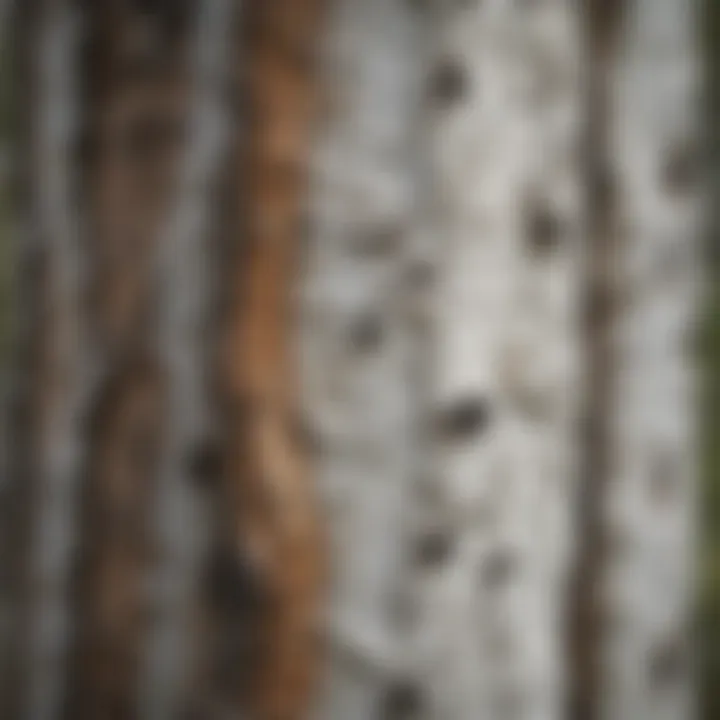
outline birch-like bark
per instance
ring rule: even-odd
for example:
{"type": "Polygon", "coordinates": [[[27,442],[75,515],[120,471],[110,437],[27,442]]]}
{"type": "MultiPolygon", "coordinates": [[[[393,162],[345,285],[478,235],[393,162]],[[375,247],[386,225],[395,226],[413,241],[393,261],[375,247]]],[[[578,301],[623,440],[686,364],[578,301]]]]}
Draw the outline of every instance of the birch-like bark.
{"type": "Polygon", "coordinates": [[[694,376],[691,353],[699,279],[701,181],[699,139],[699,68],[693,3],[677,0],[635,0],[625,5],[608,68],[608,165],[614,174],[618,241],[616,266],[612,267],[616,312],[610,339],[615,372],[610,421],[608,478],[603,506],[606,544],[601,590],[604,623],[598,691],[599,717],[609,720],[688,719],[694,716],[693,659],[691,628],[694,603],[696,542],[694,514],[697,495],[694,376]]]}
{"type": "Polygon", "coordinates": [[[206,237],[209,231],[211,202],[223,156],[228,122],[224,91],[235,5],[231,0],[208,0],[198,4],[197,35],[192,60],[190,115],[187,150],[179,170],[179,185],[159,247],[160,271],[159,351],[167,374],[168,391],[166,424],[156,498],[159,551],[158,565],[152,578],[153,602],[157,618],[148,638],[148,652],[141,679],[140,713],[151,720],[176,717],[188,700],[183,693],[191,662],[198,572],[205,545],[207,529],[201,500],[193,490],[194,483],[192,455],[205,444],[209,426],[204,330],[208,320],[210,280],[208,273],[210,263],[206,237]]]}
{"type": "Polygon", "coordinates": [[[57,716],[62,698],[65,662],[70,635],[69,584],[76,542],[76,513],[81,465],[81,414],[87,400],[89,371],[82,303],[84,277],[76,202],[77,185],[72,166],[72,149],[77,129],[78,97],[76,86],[80,20],[66,2],[45,2],[37,51],[37,96],[32,180],[35,190],[31,208],[33,215],[32,237],[26,239],[45,255],[48,310],[55,320],[46,340],[49,384],[46,388],[46,411],[39,441],[39,460],[30,561],[32,612],[28,638],[27,682],[22,717],[43,720],[57,716]]]}
{"type": "Polygon", "coordinates": [[[328,603],[324,610],[328,641],[323,683],[313,718],[359,720],[380,714],[398,679],[396,662],[395,581],[401,562],[404,510],[410,467],[412,409],[414,404],[409,385],[408,270],[417,260],[419,242],[414,235],[415,180],[413,173],[421,57],[419,48],[421,19],[414,7],[398,0],[337,1],[331,5],[321,63],[325,113],[318,124],[310,184],[308,249],[302,287],[302,316],[299,343],[302,357],[305,407],[312,436],[319,449],[315,474],[320,489],[329,551],[330,586],[328,603]]]}
{"type": "Polygon", "coordinates": [[[431,70],[427,81],[429,169],[432,185],[424,219],[437,247],[438,279],[434,299],[432,365],[429,371],[431,413],[427,418],[424,440],[426,468],[413,487],[412,553],[407,561],[407,594],[418,601],[414,632],[404,645],[404,665],[411,680],[395,698],[395,704],[422,708],[428,718],[559,718],[564,694],[563,612],[572,543],[570,524],[576,465],[574,435],[577,418],[579,326],[576,316],[581,264],[578,151],[581,90],[579,34],[575,7],[567,3],[473,2],[435,7],[430,28],[431,70]]]}

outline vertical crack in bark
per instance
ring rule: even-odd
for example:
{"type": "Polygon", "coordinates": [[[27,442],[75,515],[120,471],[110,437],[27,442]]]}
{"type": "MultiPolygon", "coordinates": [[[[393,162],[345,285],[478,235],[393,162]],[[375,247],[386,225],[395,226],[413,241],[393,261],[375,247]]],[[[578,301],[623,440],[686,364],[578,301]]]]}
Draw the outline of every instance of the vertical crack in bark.
{"type": "Polygon", "coordinates": [[[689,690],[686,649],[676,647],[686,639],[692,578],[691,506],[695,486],[692,456],[693,371],[683,348],[694,310],[698,170],[694,159],[697,71],[693,58],[692,11],[688,2],[616,1],[587,4],[587,40],[591,70],[588,104],[587,170],[589,255],[587,264],[585,346],[588,369],[583,488],[577,513],[581,543],[573,601],[571,663],[574,673],[569,716],[584,720],[599,718],[686,717],[690,707],[689,690]],[[659,469],[657,459],[662,447],[673,454],[659,469]],[[667,256],[674,270],[668,274],[667,256]]]}
{"type": "Polygon", "coordinates": [[[582,445],[578,504],[575,508],[578,544],[569,613],[569,658],[568,715],[573,720],[597,720],[600,674],[599,659],[603,636],[603,618],[598,596],[603,562],[604,532],[603,502],[609,471],[609,441],[614,383],[614,372],[611,338],[616,299],[613,284],[617,262],[618,226],[617,188],[608,140],[612,111],[609,89],[617,37],[621,26],[626,0],[586,0],[584,41],[587,55],[588,79],[586,94],[586,132],[583,157],[585,174],[585,214],[587,247],[584,283],[583,349],[585,366],[585,409],[579,427],[582,445]]]}

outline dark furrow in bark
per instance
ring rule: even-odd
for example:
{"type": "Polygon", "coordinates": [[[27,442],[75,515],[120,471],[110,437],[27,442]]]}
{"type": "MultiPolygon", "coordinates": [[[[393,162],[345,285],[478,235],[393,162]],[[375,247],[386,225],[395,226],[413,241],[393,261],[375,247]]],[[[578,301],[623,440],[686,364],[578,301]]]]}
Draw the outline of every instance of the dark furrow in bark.
{"type": "Polygon", "coordinates": [[[614,376],[611,335],[618,299],[612,285],[618,245],[621,241],[619,224],[620,210],[608,141],[612,110],[609,94],[609,82],[616,40],[627,8],[627,0],[584,0],[586,64],[588,71],[585,102],[586,112],[586,132],[583,158],[585,170],[587,251],[584,282],[583,346],[586,376],[585,412],[580,430],[582,447],[578,501],[576,516],[578,546],[568,614],[569,628],[569,688],[567,712],[569,720],[597,720],[599,716],[600,667],[599,663],[603,631],[603,612],[598,595],[602,576],[605,545],[602,510],[609,471],[610,446],[609,442],[614,376]]]}

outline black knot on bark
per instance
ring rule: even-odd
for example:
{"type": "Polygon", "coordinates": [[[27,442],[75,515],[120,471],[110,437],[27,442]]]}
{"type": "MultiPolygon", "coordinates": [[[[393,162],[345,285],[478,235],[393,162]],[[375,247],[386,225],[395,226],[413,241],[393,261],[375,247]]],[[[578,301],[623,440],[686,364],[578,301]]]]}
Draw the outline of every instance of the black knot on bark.
{"type": "Polygon", "coordinates": [[[537,256],[545,256],[557,247],[563,234],[563,225],[557,213],[546,203],[534,200],[527,205],[525,212],[525,234],[530,251],[537,256]]]}
{"type": "Polygon", "coordinates": [[[349,341],[351,346],[356,352],[366,354],[377,351],[381,347],[384,337],[383,326],[381,317],[377,314],[373,313],[367,313],[357,318],[351,325],[349,329],[349,341]]]}
{"type": "Polygon", "coordinates": [[[217,484],[222,476],[224,462],[222,450],[219,444],[211,439],[207,439],[199,444],[191,450],[187,459],[188,468],[188,472],[191,478],[199,485],[205,487],[217,484]]]}
{"type": "Polygon", "coordinates": [[[466,440],[485,431],[489,424],[491,417],[490,403],[487,399],[480,397],[466,397],[456,401],[440,413],[438,431],[443,439],[449,441],[459,441],[466,440]]]}
{"type": "Polygon", "coordinates": [[[454,546],[453,537],[448,531],[442,530],[432,530],[421,535],[417,538],[414,552],[416,561],[419,565],[427,567],[435,567],[440,565],[447,561],[452,554],[454,546]]]}
{"type": "Polygon", "coordinates": [[[461,100],[468,92],[470,84],[467,69],[457,58],[445,58],[439,62],[431,74],[428,93],[431,101],[442,107],[447,107],[461,100]]]}
{"type": "Polygon", "coordinates": [[[661,177],[663,185],[670,194],[677,196],[685,195],[695,187],[700,171],[700,159],[694,146],[688,142],[678,142],[669,149],[662,166],[661,177]]]}
{"type": "Polygon", "coordinates": [[[389,686],[381,700],[378,720],[411,720],[419,715],[423,707],[423,695],[419,684],[408,681],[398,681],[389,686]]]}

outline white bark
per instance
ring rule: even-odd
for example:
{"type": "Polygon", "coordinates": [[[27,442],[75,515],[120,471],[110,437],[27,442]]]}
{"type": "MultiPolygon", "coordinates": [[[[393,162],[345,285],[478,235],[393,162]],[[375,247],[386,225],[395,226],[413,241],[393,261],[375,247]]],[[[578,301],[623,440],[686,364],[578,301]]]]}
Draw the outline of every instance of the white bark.
{"type": "Polygon", "coordinates": [[[339,3],[331,29],[331,86],[343,104],[323,133],[317,153],[309,287],[305,329],[308,406],[320,429],[321,475],[332,531],[334,581],[331,607],[333,654],[319,717],[366,718],[380,707],[384,713],[418,711],[425,717],[460,718],[497,717],[512,706],[522,718],[558,718],[562,693],[562,610],[569,556],[577,392],[577,303],[580,275],[580,238],[576,158],[580,93],[579,38],[572,9],[560,1],[533,7],[488,1],[440,7],[426,16],[425,34],[433,63],[428,80],[429,129],[419,144],[408,113],[419,110],[416,84],[425,67],[418,21],[389,3],[339,3]],[[369,351],[351,347],[353,329],[372,327],[373,318],[383,322],[383,343],[369,351]],[[438,287],[415,298],[397,278],[434,272],[440,273],[438,287]],[[388,621],[393,601],[405,609],[402,627],[388,621]],[[384,253],[405,235],[399,259],[384,253]],[[417,174],[430,183],[418,201],[417,174]],[[432,398],[422,398],[428,381],[432,398]]]}
{"type": "Polygon", "coordinates": [[[576,154],[579,140],[580,52],[574,5],[563,2],[517,3],[487,1],[438,5],[430,26],[433,63],[428,81],[432,194],[425,202],[425,218],[439,257],[430,381],[434,411],[426,441],[426,477],[417,477],[414,530],[418,537],[414,568],[409,568],[407,594],[419,601],[417,624],[406,645],[404,663],[425,693],[426,716],[446,720],[502,717],[548,719],[560,717],[563,697],[563,604],[571,550],[570,514],[574,497],[576,404],[578,389],[578,327],[575,316],[579,294],[581,242],[576,154]]]}
{"type": "Polygon", "coordinates": [[[88,368],[81,309],[84,275],[74,194],[76,187],[70,154],[77,127],[77,60],[79,32],[79,19],[66,2],[46,4],[38,47],[36,128],[32,175],[34,186],[32,236],[26,240],[37,245],[26,251],[45,253],[50,274],[48,281],[48,309],[56,321],[49,340],[49,384],[44,428],[41,440],[35,529],[32,536],[31,571],[33,611],[28,643],[29,662],[25,717],[35,720],[47,720],[59,713],[62,696],[65,662],[71,630],[68,587],[76,539],[76,514],[81,464],[80,420],[89,390],[87,380],[88,368]]]}
{"type": "Polygon", "coordinates": [[[192,59],[191,92],[187,150],[180,167],[180,179],[166,231],[160,242],[160,274],[161,290],[158,344],[167,374],[168,398],[164,445],[156,497],[159,551],[158,564],[153,579],[153,603],[158,618],[151,630],[142,681],[140,709],[144,717],[154,720],[176,717],[187,699],[182,692],[191,666],[197,575],[205,544],[206,521],[201,500],[195,492],[191,455],[205,442],[209,428],[206,379],[206,330],[210,284],[207,242],[213,193],[223,157],[228,122],[225,89],[229,64],[231,31],[236,5],[230,0],[205,0],[198,5],[197,37],[192,59]]]}
{"type": "Polygon", "coordinates": [[[605,509],[606,531],[610,548],[603,595],[606,622],[600,697],[603,718],[610,720],[685,720],[693,717],[692,651],[689,645],[694,583],[693,559],[696,553],[693,512],[697,495],[693,371],[688,342],[696,315],[695,296],[698,289],[699,214],[698,77],[692,3],[682,0],[637,0],[627,3],[610,77],[610,161],[617,172],[620,240],[615,289],[622,302],[613,334],[616,387],[611,429],[611,467],[605,509]]]}
{"type": "Polygon", "coordinates": [[[324,100],[329,113],[317,126],[318,136],[312,163],[310,199],[310,246],[302,284],[303,304],[300,339],[306,409],[322,453],[313,471],[324,503],[323,516],[327,519],[331,582],[329,607],[324,614],[328,621],[329,657],[314,718],[361,720],[374,716],[386,682],[393,678],[393,631],[390,621],[391,592],[400,563],[403,517],[409,466],[411,406],[407,369],[407,328],[403,318],[404,273],[413,252],[412,220],[415,198],[412,172],[413,118],[417,112],[419,65],[417,21],[409,3],[398,0],[338,0],[329,7],[327,41],[323,56],[324,100]]]}

